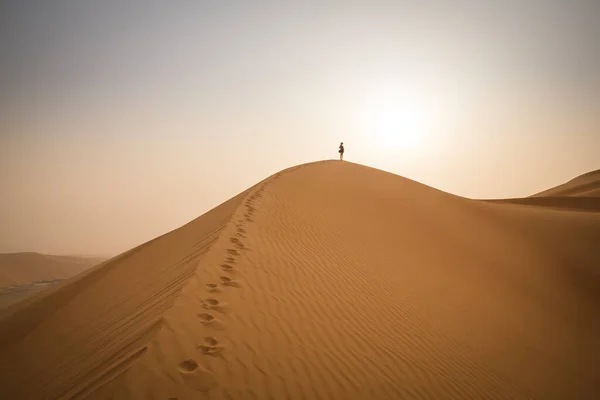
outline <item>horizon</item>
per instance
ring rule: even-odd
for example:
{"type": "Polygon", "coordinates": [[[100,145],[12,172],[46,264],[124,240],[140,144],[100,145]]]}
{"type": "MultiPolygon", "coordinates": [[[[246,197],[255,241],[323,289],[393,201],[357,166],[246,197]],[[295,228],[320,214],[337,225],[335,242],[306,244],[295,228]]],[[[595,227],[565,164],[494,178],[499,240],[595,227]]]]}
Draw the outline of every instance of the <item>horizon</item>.
{"type": "MultiPolygon", "coordinates": [[[[176,227],[168,231],[160,233],[144,242],[136,244],[127,249],[114,253],[95,253],[54,253],[40,252],[33,250],[29,250],[4,252],[0,252],[0,255],[5,254],[35,254],[53,256],[75,257],[84,259],[95,258],[103,259],[103,262],[113,258],[125,252],[133,249],[161,236],[166,235],[176,230],[193,221],[201,216],[231,199],[242,192],[235,194],[219,203],[212,208],[203,213],[198,215],[176,227]]],[[[328,161],[335,162],[339,161],[331,158],[326,160],[319,160],[293,166],[287,168],[292,168],[303,165],[321,162],[326,162],[328,161]]],[[[342,161],[344,162],[358,165],[362,167],[373,168],[385,172],[390,172],[365,165],[351,162],[352,161],[342,161]]],[[[572,179],[600,171],[600,169],[575,176],[572,179]]],[[[255,184],[276,174],[278,172],[275,172],[264,178],[260,179],[255,184]]],[[[555,185],[556,186],[570,182],[570,179],[555,185]]],[[[477,199],[480,200],[499,200],[497,199],[477,199]]],[[[424,185],[434,189],[437,189],[430,186],[424,185]]],[[[252,185],[242,191],[249,189],[252,185]]],[[[403,176],[398,175],[396,176],[404,178],[403,176]]],[[[421,182],[414,181],[416,182],[425,185],[421,182]]],[[[512,198],[502,198],[507,200],[512,198]]]]}
{"type": "Polygon", "coordinates": [[[189,3],[150,4],[142,2],[77,4],[68,1],[23,3],[11,0],[0,4],[0,47],[5,63],[0,70],[0,169],[0,186],[6,193],[0,211],[0,251],[111,257],[179,227],[282,169],[313,161],[337,158],[337,145],[344,141],[347,161],[387,171],[452,194],[477,199],[527,197],[597,169],[600,144],[600,32],[600,2],[580,0],[468,5],[457,1],[435,6],[402,1],[392,5],[268,5],[189,3]]]}

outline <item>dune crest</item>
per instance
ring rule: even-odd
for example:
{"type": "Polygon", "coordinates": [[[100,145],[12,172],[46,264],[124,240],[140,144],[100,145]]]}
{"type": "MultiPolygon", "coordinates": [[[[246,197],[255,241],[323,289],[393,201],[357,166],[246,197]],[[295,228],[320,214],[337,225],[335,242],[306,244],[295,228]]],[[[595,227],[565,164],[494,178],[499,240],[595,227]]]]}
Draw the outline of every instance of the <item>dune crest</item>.
{"type": "Polygon", "coordinates": [[[578,176],[564,184],[555,187],[536,194],[533,197],[600,197],[600,169],[578,176]]]}
{"type": "Polygon", "coordinates": [[[532,206],[544,207],[556,209],[572,211],[595,212],[600,212],[600,170],[596,170],[579,176],[564,184],[549,189],[529,197],[497,200],[487,200],[493,203],[509,203],[532,206]]]}
{"type": "Polygon", "coordinates": [[[574,212],[463,199],[392,174],[346,162],[330,161],[301,165],[276,174],[187,225],[102,264],[38,302],[13,311],[0,320],[0,398],[183,399],[331,399],[456,399],[460,398],[513,399],[591,399],[600,389],[600,374],[596,368],[600,347],[600,294],[599,267],[600,212],[574,212]]]}

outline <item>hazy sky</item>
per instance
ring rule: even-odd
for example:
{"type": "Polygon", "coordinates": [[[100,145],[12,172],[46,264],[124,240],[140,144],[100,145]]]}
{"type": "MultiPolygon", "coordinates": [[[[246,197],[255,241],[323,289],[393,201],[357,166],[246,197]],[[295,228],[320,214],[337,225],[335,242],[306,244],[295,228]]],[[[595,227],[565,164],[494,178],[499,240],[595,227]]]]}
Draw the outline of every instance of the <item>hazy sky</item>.
{"type": "Polygon", "coordinates": [[[387,170],[464,197],[487,198],[527,196],[583,173],[600,167],[600,2],[596,0],[447,1],[333,2],[199,1],[17,0],[0,2],[0,252],[23,251],[114,255],[180,226],[277,171],[296,164],[336,157],[339,141],[345,141],[347,160],[387,170]]]}

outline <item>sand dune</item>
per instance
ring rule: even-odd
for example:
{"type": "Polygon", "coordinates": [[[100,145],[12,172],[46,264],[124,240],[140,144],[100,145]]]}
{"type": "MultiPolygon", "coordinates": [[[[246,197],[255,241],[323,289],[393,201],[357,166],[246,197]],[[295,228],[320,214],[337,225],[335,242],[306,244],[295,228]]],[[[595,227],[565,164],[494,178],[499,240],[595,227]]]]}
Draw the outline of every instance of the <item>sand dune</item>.
{"type": "Polygon", "coordinates": [[[486,200],[491,203],[508,203],[551,208],[560,210],[596,212],[600,212],[600,197],[581,197],[559,196],[543,196],[535,197],[517,198],[497,200],[486,200]]]}
{"type": "Polygon", "coordinates": [[[331,161],[302,165],[276,174],[185,226],[119,256],[51,290],[35,302],[9,308],[0,318],[0,398],[191,399],[595,399],[600,391],[600,312],[600,213],[477,201],[454,196],[401,177],[347,162],[331,161]]]}
{"type": "Polygon", "coordinates": [[[32,253],[6,253],[0,255],[0,287],[15,286],[29,284],[41,281],[49,281],[69,278],[105,260],[104,258],[94,257],[82,257],[60,256],[46,254],[32,253]]]}
{"type": "Polygon", "coordinates": [[[4,308],[32,297],[65,280],[78,274],[106,260],[102,258],[49,255],[29,252],[27,253],[16,253],[0,254],[0,309],[4,308]]]}
{"type": "Polygon", "coordinates": [[[574,211],[581,211],[600,212],[600,169],[577,177],[564,184],[555,187],[526,198],[517,198],[497,200],[488,200],[488,202],[497,203],[508,203],[551,208],[574,211]]]}
{"type": "Polygon", "coordinates": [[[50,255],[29,252],[27,253],[10,253],[0,254],[0,287],[15,286],[29,284],[36,282],[57,280],[69,278],[87,269],[104,261],[106,259],[91,257],[81,257],[50,255]]]}
{"type": "Polygon", "coordinates": [[[596,170],[579,176],[562,185],[549,189],[534,195],[534,197],[558,197],[556,196],[564,197],[568,196],[589,197],[600,197],[600,170],[596,170]]]}

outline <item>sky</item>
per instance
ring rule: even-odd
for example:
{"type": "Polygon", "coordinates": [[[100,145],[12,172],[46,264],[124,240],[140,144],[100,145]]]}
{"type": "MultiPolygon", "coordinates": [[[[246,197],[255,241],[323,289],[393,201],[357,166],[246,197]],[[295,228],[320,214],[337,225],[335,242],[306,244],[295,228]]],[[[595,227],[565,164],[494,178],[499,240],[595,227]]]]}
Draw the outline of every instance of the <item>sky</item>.
{"type": "Polygon", "coordinates": [[[451,193],[472,198],[525,197],[600,167],[600,2],[594,0],[446,1],[302,1],[158,1],[0,0],[0,252],[34,251],[59,254],[116,255],[186,223],[274,173],[301,163],[336,158],[339,142],[344,141],[347,160],[392,172],[451,193]]]}

